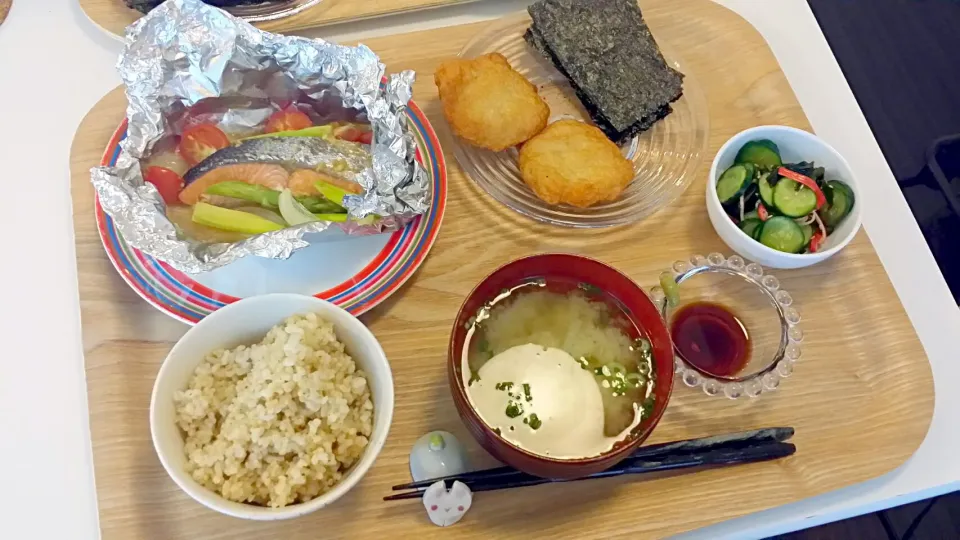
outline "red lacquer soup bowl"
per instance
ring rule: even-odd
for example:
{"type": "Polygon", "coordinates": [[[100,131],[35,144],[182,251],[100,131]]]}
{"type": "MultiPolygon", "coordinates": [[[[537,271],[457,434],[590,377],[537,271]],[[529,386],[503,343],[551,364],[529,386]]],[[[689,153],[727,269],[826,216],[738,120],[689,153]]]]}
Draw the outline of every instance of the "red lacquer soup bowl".
{"type": "Polygon", "coordinates": [[[448,352],[448,377],[454,402],[462,421],[479,444],[496,458],[522,471],[545,478],[564,479],[578,478],[610,468],[629,455],[647,439],[659,421],[669,401],[674,380],[673,348],[669,333],[656,306],[639,286],[619,271],[596,260],[569,254],[544,254],[518,259],[499,268],[486,278],[470,293],[461,307],[453,327],[448,352]],[[602,454],[575,459],[556,459],[529,452],[502,438],[482,420],[471,404],[463,382],[462,369],[462,354],[471,320],[484,305],[506,290],[537,279],[545,279],[548,285],[552,282],[575,283],[598,288],[618,303],[634,326],[639,329],[652,344],[655,376],[653,413],[644,418],[624,439],[602,454]]]}

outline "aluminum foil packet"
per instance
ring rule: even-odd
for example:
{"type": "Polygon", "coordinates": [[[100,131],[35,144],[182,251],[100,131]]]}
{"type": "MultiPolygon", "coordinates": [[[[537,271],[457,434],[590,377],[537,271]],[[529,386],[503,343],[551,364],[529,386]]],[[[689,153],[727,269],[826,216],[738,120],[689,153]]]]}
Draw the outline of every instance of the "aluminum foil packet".
{"type": "MultiPolygon", "coordinates": [[[[429,177],[415,159],[416,147],[405,113],[415,76],[411,70],[390,76],[384,85],[385,67],[367,46],[347,47],[320,40],[270,34],[199,0],[168,0],[127,29],[125,44],[117,66],[126,87],[128,127],[116,165],[91,169],[91,179],[105,213],[110,215],[126,243],[189,274],[208,271],[249,255],[283,259],[312,242],[323,241],[335,227],[349,234],[372,234],[395,230],[429,209],[432,201],[429,177]],[[303,99],[332,117],[370,122],[374,134],[369,158],[350,178],[364,188],[363,194],[347,196],[342,202],[352,219],[346,223],[314,222],[258,235],[233,243],[204,243],[183,234],[166,215],[166,206],[154,185],[144,182],[141,160],[149,157],[159,143],[181,133],[184,126],[199,116],[232,132],[254,131],[283,103],[299,103],[303,99]],[[355,222],[373,213],[381,218],[372,225],[360,225],[355,222]]],[[[331,166],[342,160],[330,155],[331,166]]]]}

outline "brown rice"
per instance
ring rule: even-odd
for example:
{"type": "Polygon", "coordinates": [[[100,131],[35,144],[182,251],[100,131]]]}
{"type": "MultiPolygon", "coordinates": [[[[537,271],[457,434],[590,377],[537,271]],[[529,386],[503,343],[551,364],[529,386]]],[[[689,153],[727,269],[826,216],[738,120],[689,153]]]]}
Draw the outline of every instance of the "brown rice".
{"type": "Polygon", "coordinates": [[[333,324],[311,313],[291,317],[269,331],[261,343],[210,352],[196,369],[186,389],[174,395],[178,425],[185,437],[186,470],[196,481],[232,501],[275,507],[309,501],[335,486],[362,454],[372,431],[373,405],[365,373],[359,370],[334,333],[333,324]]]}

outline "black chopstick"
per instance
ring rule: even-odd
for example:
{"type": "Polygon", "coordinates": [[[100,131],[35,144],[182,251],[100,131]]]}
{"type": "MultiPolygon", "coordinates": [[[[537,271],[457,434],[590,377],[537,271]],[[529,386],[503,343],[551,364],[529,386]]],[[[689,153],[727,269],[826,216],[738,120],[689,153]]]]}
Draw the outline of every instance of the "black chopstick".
{"type": "MultiPolygon", "coordinates": [[[[614,468],[578,479],[561,481],[530,476],[502,481],[479,481],[470,485],[471,492],[491,491],[558,482],[570,482],[582,480],[618,476],[629,474],[640,474],[697,467],[734,465],[772,460],[792,455],[797,450],[794,444],[776,441],[770,441],[743,448],[718,448],[701,452],[691,452],[642,458],[629,457],[630,463],[624,466],[622,462],[614,468]]],[[[385,501],[421,498],[424,490],[419,490],[383,497],[385,501]]]]}
{"type": "MultiPolygon", "coordinates": [[[[743,448],[766,442],[781,442],[793,437],[794,429],[790,427],[774,427],[727,434],[645,446],[637,449],[627,460],[652,457],[663,454],[683,454],[721,448],[743,448]]],[[[503,466],[494,468],[407,483],[393,486],[392,490],[396,491],[428,487],[439,480],[449,483],[460,481],[469,485],[472,481],[484,481],[514,477],[521,478],[530,476],[509,466],[503,466]]]]}

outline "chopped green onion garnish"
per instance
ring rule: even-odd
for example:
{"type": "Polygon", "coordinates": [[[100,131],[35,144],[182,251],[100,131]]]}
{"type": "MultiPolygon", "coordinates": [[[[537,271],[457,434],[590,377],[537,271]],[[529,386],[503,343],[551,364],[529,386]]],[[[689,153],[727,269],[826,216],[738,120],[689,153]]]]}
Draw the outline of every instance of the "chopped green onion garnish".
{"type": "Polygon", "coordinates": [[[626,374],[627,371],[624,365],[618,362],[611,362],[606,365],[610,373],[608,375],[615,376],[620,376],[626,374]]]}

